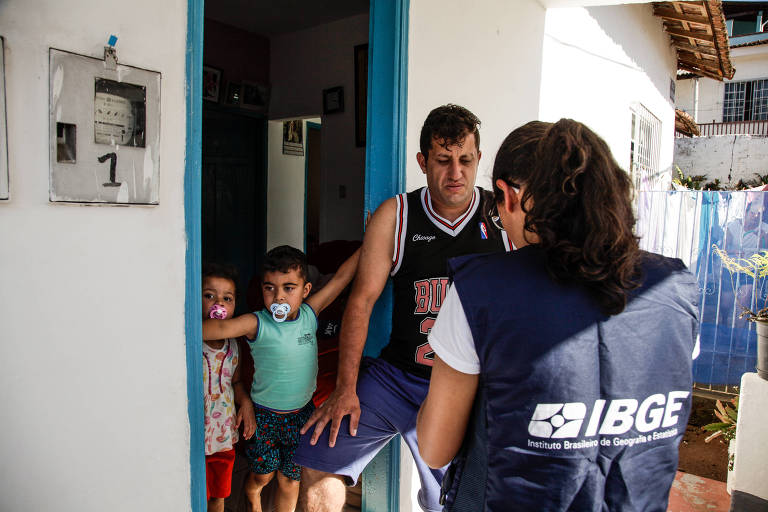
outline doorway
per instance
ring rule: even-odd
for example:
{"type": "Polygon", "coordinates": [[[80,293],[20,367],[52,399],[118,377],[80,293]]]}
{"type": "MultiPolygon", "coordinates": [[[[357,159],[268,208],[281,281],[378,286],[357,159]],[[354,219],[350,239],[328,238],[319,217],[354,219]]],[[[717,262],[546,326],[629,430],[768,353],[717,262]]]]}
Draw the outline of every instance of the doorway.
{"type": "Polygon", "coordinates": [[[322,167],[321,154],[322,148],[321,125],[317,123],[307,122],[307,151],[305,186],[306,195],[305,202],[305,253],[309,254],[315,251],[320,241],[320,223],[322,192],[322,167]]]}
{"type": "MultiPolygon", "coordinates": [[[[356,197],[361,206],[357,221],[362,235],[363,211],[372,211],[385,198],[404,190],[403,144],[405,127],[405,93],[407,58],[407,22],[408,0],[401,0],[392,3],[372,2],[370,6],[370,43],[367,111],[369,115],[367,126],[368,139],[362,151],[364,166],[335,165],[333,160],[322,160],[326,168],[346,169],[359,177],[365,192],[348,189],[344,195],[337,178],[321,174],[324,201],[356,197]],[[371,151],[371,139],[376,139],[378,151],[371,151]]],[[[186,314],[188,386],[191,446],[190,453],[192,511],[205,511],[205,478],[202,448],[202,390],[198,376],[203,372],[200,363],[200,263],[203,246],[201,239],[201,189],[204,185],[200,172],[202,165],[200,154],[203,139],[200,132],[203,64],[212,65],[204,55],[202,32],[206,26],[206,45],[209,41],[201,0],[188,0],[187,129],[187,158],[185,188],[185,222],[188,240],[187,257],[187,287],[186,314]]],[[[371,485],[363,490],[362,510],[397,510],[397,454],[392,450],[388,465],[379,471],[383,479],[370,479],[371,485]]],[[[335,117],[323,115],[323,138],[321,155],[335,155],[326,144],[326,129],[338,122],[338,133],[347,132],[354,136],[355,130],[342,127],[341,116],[335,117]]],[[[294,105],[294,112],[264,112],[264,120],[291,116],[307,118],[322,113],[322,107],[301,111],[301,106],[294,105]]],[[[254,62],[254,52],[247,52],[245,57],[237,57],[237,47],[227,46],[225,54],[235,68],[254,62]]],[[[239,4],[249,6],[249,12],[238,11],[238,1],[234,0],[225,7],[236,18],[253,18],[253,3],[243,2],[239,4]]],[[[321,202],[318,231],[322,240],[324,226],[337,224],[328,220],[333,212],[322,210],[325,205],[321,202]]],[[[232,71],[224,68],[220,91],[224,98],[231,98],[228,76],[233,79],[232,71]]],[[[344,231],[330,231],[328,237],[344,235],[344,231]]],[[[305,85],[295,80],[290,87],[300,89],[305,85]]],[[[267,199],[266,226],[270,224],[269,203],[267,199]]],[[[316,5],[320,11],[328,12],[328,4],[316,5]]],[[[274,88],[269,92],[273,98],[282,93],[274,88]]],[[[346,102],[347,108],[352,108],[351,94],[346,102]]],[[[334,82],[319,87],[318,92],[327,86],[336,87],[334,82]]],[[[315,3],[307,2],[307,9],[314,9],[315,3]]],[[[337,211],[343,211],[343,204],[336,203],[337,211]]],[[[269,170],[267,165],[267,186],[269,190],[269,170]]],[[[301,16],[292,15],[300,24],[301,16]]],[[[350,95],[354,86],[345,88],[350,95]]],[[[298,213],[302,218],[307,214],[303,210],[298,213]]],[[[232,92],[239,98],[238,94],[235,86],[232,92]]],[[[268,234],[265,249],[269,248],[268,234]]]]}
{"type": "Polygon", "coordinates": [[[250,278],[257,273],[260,267],[266,244],[266,186],[267,180],[266,157],[266,123],[264,119],[213,105],[204,105],[202,123],[202,216],[202,261],[232,264],[238,271],[236,314],[247,312],[246,292],[250,278]]]}

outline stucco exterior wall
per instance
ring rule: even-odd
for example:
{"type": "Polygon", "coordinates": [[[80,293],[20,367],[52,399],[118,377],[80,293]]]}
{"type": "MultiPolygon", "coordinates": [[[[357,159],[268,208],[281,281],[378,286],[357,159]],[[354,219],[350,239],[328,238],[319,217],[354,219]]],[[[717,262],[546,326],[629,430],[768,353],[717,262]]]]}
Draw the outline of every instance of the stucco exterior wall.
{"type": "Polygon", "coordinates": [[[763,175],[768,174],[768,138],[745,135],[727,135],[721,136],[682,138],[675,139],[675,164],[687,175],[705,175],[708,182],[718,178],[723,184],[730,183],[737,183],[741,178],[745,181],[755,179],[757,174],[763,175]]]}
{"type": "Polygon", "coordinates": [[[0,381],[3,401],[0,483],[0,510],[163,511],[190,510],[189,425],[187,406],[184,316],[185,292],[185,231],[184,220],[186,0],[128,2],[8,0],[0,3],[0,33],[5,39],[7,107],[11,201],[0,202],[0,381]],[[49,47],[101,58],[109,35],[116,34],[119,62],[162,72],[159,206],[149,207],[87,207],[49,203],[49,74],[49,47]]]}
{"type": "Polygon", "coordinates": [[[674,129],[674,105],[670,97],[670,81],[674,79],[676,70],[676,56],[663,29],[661,20],[653,15],[650,3],[612,6],[580,8],[555,8],[547,10],[544,43],[544,58],[542,74],[539,116],[541,120],[554,122],[563,117],[569,117],[584,123],[606,140],[619,164],[629,171],[631,132],[631,108],[633,104],[642,104],[661,121],[660,170],[670,170],[672,162],[674,129]]]}
{"type": "MultiPolygon", "coordinates": [[[[698,109],[694,104],[694,95],[695,79],[677,80],[677,87],[678,94],[676,101],[677,107],[693,115],[697,123],[720,123],[723,119],[723,106],[725,83],[709,78],[699,78],[698,109]]],[[[730,52],[731,59],[736,71],[731,82],[745,81],[768,78],[768,45],[761,45],[752,47],[732,48],[730,52]]]]}
{"type": "Polygon", "coordinates": [[[734,490],[744,492],[768,502],[768,481],[765,477],[765,461],[768,456],[768,446],[765,442],[765,425],[768,420],[768,381],[759,377],[757,373],[746,373],[742,376],[736,436],[732,442],[735,443],[735,458],[733,480],[734,490]]]}
{"type": "Polygon", "coordinates": [[[467,107],[481,119],[481,149],[483,153],[478,172],[477,184],[490,188],[490,176],[494,156],[502,140],[513,128],[536,118],[538,112],[544,18],[545,9],[538,2],[529,0],[486,0],[471,5],[455,0],[419,0],[410,3],[407,134],[406,173],[406,189],[412,190],[426,184],[426,180],[417,164],[416,155],[419,150],[419,134],[425,118],[434,107],[448,103],[455,103],[467,107]]]}

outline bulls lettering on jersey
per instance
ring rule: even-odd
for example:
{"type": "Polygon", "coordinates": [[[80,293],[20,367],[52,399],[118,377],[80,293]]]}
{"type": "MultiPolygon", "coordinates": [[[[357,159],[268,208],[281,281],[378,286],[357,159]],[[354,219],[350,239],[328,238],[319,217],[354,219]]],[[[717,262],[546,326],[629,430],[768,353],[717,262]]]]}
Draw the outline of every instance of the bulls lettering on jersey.
{"type": "Polygon", "coordinates": [[[389,343],[382,352],[381,357],[397,367],[427,379],[430,375],[434,354],[426,339],[446,295],[449,284],[447,262],[449,258],[470,254],[509,251],[509,242],[504,232],[499,230],[486,219],[493,202],[491,193],[476,187],[467,211],[454,221],[450,221],[438,215],[433,209],[428,189],[425,187],[409,193],[396,196],[397,208],[392,274],[394,289],[394,298],[391,335],[389,343]]]}

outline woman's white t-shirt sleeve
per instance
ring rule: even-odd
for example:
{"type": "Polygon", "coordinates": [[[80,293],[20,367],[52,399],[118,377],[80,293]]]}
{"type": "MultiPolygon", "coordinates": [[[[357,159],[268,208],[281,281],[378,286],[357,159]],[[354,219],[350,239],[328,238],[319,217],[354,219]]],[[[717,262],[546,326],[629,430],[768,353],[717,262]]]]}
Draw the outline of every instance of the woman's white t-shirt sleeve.
{"type": "Polygon", "coordinates": [[[452,286],[447,293],[435,323],[428,336],[428,340],[433,351],[447,364],[457,371],[468,374],[480,374],[480,363],[475,348],[473,337],[462,305],[455,286],[452,286]]]}

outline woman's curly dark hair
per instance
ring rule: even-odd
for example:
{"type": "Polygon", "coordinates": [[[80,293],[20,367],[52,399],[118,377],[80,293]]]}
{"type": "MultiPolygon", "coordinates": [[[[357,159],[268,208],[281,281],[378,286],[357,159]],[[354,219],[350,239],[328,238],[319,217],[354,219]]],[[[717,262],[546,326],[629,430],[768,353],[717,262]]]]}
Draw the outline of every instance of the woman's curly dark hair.
{"type": "Polygon", "coordinates": [[[639,286],[641,252],[634,232],[635,218],[631,204],[631,182],[627,173],[619,167],[606,143],[586,126],[570,119],[562,119],[556,123],[530,122],[509,134],[500,147],[494,165],[492,177],[496,203],[503,201],[503,193],[496,185],[496,180],[525,185],[521,200],[525,214],[524,233],[535,233],[538,238],[537,245],[544,249],[546,269],[556,281],[580,283],[589,289],[605,313],[611,315],[620,313],[626,306],[628,293],[639,286]]]}

